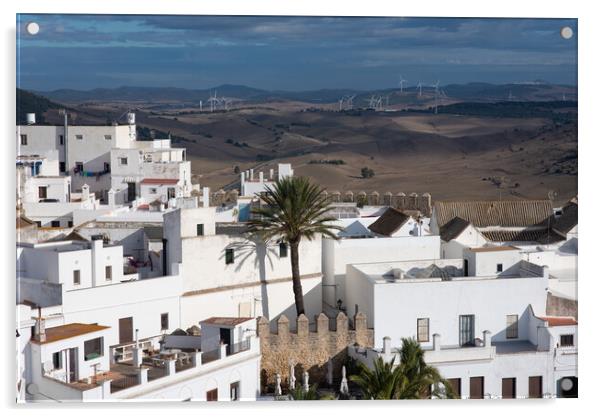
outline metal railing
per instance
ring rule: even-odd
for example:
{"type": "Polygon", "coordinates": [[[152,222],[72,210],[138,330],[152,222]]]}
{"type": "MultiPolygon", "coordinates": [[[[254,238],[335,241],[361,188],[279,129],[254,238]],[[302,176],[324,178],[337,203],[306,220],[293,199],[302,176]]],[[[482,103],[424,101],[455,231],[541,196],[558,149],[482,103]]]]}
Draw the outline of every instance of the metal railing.
{"type": "Polygon", "coordinates": [[[204,364],[212,362],[216,360],[220,359],[220,348],[214,350],[202,353],[202,364],[204,364]]]}
{"type": "Polygon", "coordinates": [[[249,350],[250,348],[250,342],[248,339],[231,345],[227,345],[226,350],[226,355],[229,356],[245,351],[249,350]]]}
{"type": "Polygon", "coordinates": [[[111,394],[131,387],[139,384],[139,379],[138,375],[124,375],[123,377],[115,380],[112,380],[110,384],[111,394]]]}

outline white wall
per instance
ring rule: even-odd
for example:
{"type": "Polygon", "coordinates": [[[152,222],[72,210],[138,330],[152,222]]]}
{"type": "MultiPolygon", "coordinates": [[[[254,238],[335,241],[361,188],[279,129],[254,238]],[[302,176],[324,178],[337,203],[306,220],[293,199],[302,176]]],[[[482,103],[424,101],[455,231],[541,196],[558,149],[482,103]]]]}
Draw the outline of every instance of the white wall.
{"type": "Polygon", "coordinates": [[[422,236],[418,237],[410,236],[408,237],[347,239],[342,239],[338,241],[328,238],[323,238],[322,265],[322,272],[324,276],[324,301],[334,307],[338,298],[342,300],[344,306],[348,306],[345,295],[345,275],[347,265],[353,263],[397,261],[432,259],[438,259],[440,250],[440,240],[438,236],[422,236]]]}

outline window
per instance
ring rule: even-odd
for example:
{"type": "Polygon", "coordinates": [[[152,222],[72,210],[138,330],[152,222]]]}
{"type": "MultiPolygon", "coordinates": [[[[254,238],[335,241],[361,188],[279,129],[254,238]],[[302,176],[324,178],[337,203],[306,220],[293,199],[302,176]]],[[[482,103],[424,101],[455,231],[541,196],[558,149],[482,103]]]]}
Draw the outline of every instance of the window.
{"type": "Polygon", "coordinates": [[[560,346],[563,347],[574,346],[574,336],[575,335],[571,334],[560,335],[560,346]]]}
{"type": "Polygon", "coordinates": [[[153,194],[157,194],[157,188],[150,188],[150,193],[153,194]]]}
{"type": "Polygon", "coordinates": [[[37,227],[41,227],[42,226],[41,221],[35,221],[35,223],[37,227]]]}
{"type": "Polygon", "coordinates": [[[502,398],[505,399],[511,399],[516,398],[516,379],[514,378],[503,378],[502,381],[502,398]]]}
{"type": "Polygon", "coordinates": [[[52,221],[51,222],[51,227],[60,227],[60,221],[54,220],[52,221]]]}
{"type": "Polygon", "coordinates": [[[168,330],[169,326],[169,318],[168,313],[164,313],[162,314],[161,315],[161,330],[168,330]]]}
{"type": "Polygon", "coordinates": [[[459,318],[459,346],[474,346],[474,315],[461,315],[459,318]]]}
{"type": "Polygon", "coordinates": [[[83,136],[82,134],[78,134],[74,136],[76,137],[75,138],[78,140],[83,140],[83,136]]]}
{"type": "Polygon", "coordinates": [[[59,143],[60,145],[64,145],[64,137],[63,135],[59,135],[59,143]]]}
{"type": "Polygon", "coordinates": [[[84,342],[84,357],[86,361],[97,358],[103,356],[103,337],[97,337],[99,338],[92,339],[84,342]]]}
{"type": "Polygon", "coordinates": [[[509,339],[513,339],[518,338],[518,315],[507,315],[506,318],[506,338],[509,339]]]}
{"type": "Polygon", "coordinates": [[[417,321],[417,336],[418,342],[428,342],[429,340],[429,318],[418,318],[417,321]]]}
{"type": "Polygon", "coordinates": [[[470,399],[483,399],[484,397],[484,377],[471,377],[470,380],[470,399]]]}
{"type": "Polygon", "coordinates": [[[230,397],[231,401],[237,401],[240,399],[239,394],[239,389],[240,383],[241,382],[237,381],[230,384],[230,397]]]}
{"type": "Polygon", "coordinates": [[[234,250],[232,249],[226,249],[225,256],[225,262],[226,264],[230,264],[234,263],[234,250]]]}
{"type": "Polygon", "coordinates": [[[196,229],[197,236],[203,236],[204,234],[204,224],[197,224],[196,229]]]}
{"type": "Polygon", "coordinates": [[[105,278],[107,281],[111,281],[112,279],[112,266],[108,265],[110,266],[105,266],[105,278]]]}
{"type": "Polygon", "coordinates": [[[530,376],[529,379],[529,398],[541,398],[543,397],[542,386],[542,376],[530,376]]]}
{"type": "Polygon", "coordinates": [[[74,270],[73,273],[73,284],[75,285],[79,285],[80,283],[80,270],[74,270]]]}
{"type": "Polygon", "coordinates": [[[53,353],[52,357],[53,363],[53,369],[57,370],[62,368],[62,352],[61,351],[53,353]]]}
{"type": "Polygon", "coordinates": [[[451,387],[452,392],[454,393],[457,398],[461,398],[461,378],[452,378],[447,380],[449,384],[451,387]]]}
{"type": "Polygon", "coordinates": [[[496,271],[499,273],[503,271],[503,264],[497,264],[496,271]]]}
{"type": "Polygon", "coordinates": [[[128,164],[128,160],[127,157],[119,157],[119,161],[120,165],[126,165],[128,164]]]}
{"type": "Polygon", "coordinates": [[[40,199],[46,199],[47,197],[47,187],[45,186],[42,186],[38,187],[38,195],[40,199]]]}
{"type": "Polygon", "coordinates": [[[66,168],[66,166],[65,162],[59,162],[59,168],[60,172],[65,172],[66,168]]]}
{"type": "Polygon", "coordinates": [[[209,401],[218,401],[218,390],[217,388],[206,392],[206,400],[209,401]]]}
{"type": "Polygon", "coordinates": [[[104,171],[106,172],[110,172],[110,163],[105,162],[104,165],[104,171]]]}
{"type": "Polygon", "coordinates": [[[112,138],[113,137],[109,134],[110,135],[104,135],[105,140],[111,140],[112,138]]]}
{"type": "Polygon", "coordinates": [[[75,172],[83,172],[84,167],[83,162],[76,162],[75,165],[75,172]]]}
{"type": "Polygon", "coordinates": [[[21,145],[27,145],[27,135],[25,134],[21,134],[20,137],[20,141],[21,145]]]}
{"type": "Polygon", "coordinates": [[[286,243],[283,242],[279,244],[279,257],[282,258],[287,257],[288,255],[288,247],[286,243]]]}
{"type": "Polygon", "coordinates": [[[69,220],[68,223],[68,227],[73,227],[73,221],[69,220]]]}

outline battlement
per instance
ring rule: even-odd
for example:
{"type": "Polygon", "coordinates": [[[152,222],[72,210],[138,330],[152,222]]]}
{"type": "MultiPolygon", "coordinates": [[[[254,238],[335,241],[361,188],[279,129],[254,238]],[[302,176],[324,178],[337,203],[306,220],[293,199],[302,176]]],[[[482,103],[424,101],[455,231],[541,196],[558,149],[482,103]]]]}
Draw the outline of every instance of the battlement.
{"type": "Polygon", "coordinates": [[[432,211],[432,201],[431,196],[428,192],[421,195],[415,193],[411,193],[407,195],[402,192],[395,194],[388,192],[382,194],[375,190],[369,194],[363,191],[358,192],[348,191],[342,193],[338,191],[324,191],[323,195],[327,196],[332,203],[354,203],[358,204],[379,206],[380,205],[393,207],[400,210],[414,210],[419,211],[426,216],[430,216],[432,211]]]}

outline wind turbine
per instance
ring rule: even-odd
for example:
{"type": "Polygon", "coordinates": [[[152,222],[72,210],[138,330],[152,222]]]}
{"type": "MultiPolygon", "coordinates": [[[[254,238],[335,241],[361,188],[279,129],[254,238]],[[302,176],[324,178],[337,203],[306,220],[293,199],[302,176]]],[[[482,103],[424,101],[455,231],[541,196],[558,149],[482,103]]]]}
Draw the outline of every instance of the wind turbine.
{"type": "Polygon", "coordinates": [[[203,107],[203,101],[201,100],[199,102],[200,110],[202,113],[203,107]]]}
{"type": "Polygon", "coordinates": [[[214,95],[209,97],[208,101],[210,105],[210,111],[213,112],[216,108],[220,100],[218,99],[216,95],[217,93],[218,92],[214,91],[214,95]]]}
{"type": "Polygon", "coordinates": [[[345,96],[344,96],[339,99],[339,111],[342,111],[344,101],[345,103],[347,99],[345,96]]]}
{"type": "Polygon", "coordinates": [[[399,82],[400,88],[400,94],[403,94],[403,83],[408,81],[402,78],[404,77],[400,74],[400,78],[399,82]]]}
{"type": "Polygon", "coordinates": [[[435,102],[434,113],[436,114],[438,113],[438,109],[439,91],[439,80],[438,80],[431,86],[434,88],[435,94],[435,102]]]}
{"type": "Polygon", "coordinates": [[[420,80],[417,85],[417,89],[419,92],[419,97],[423,96],[422,95],[422,83],[420,80]]]}

